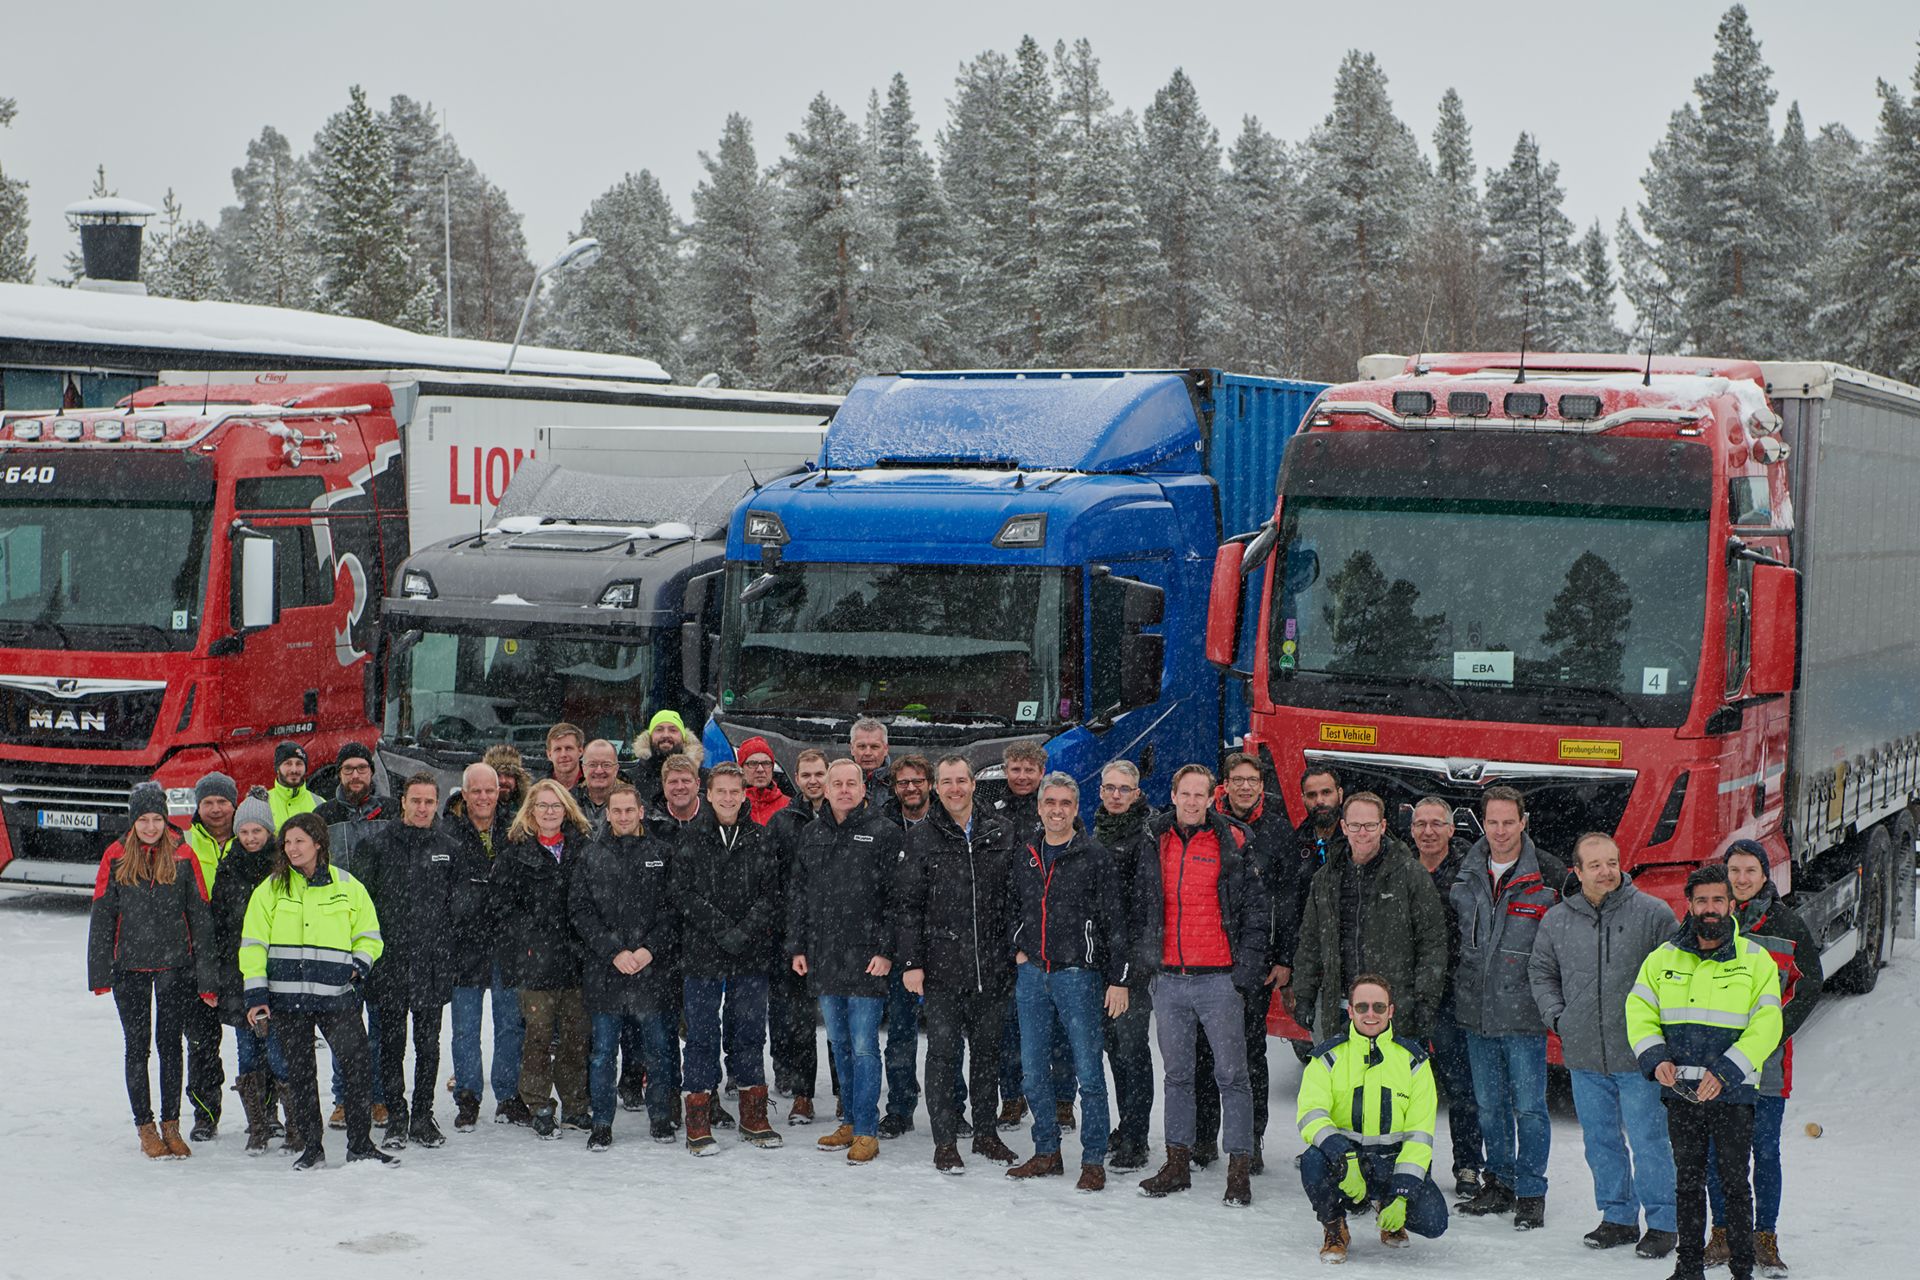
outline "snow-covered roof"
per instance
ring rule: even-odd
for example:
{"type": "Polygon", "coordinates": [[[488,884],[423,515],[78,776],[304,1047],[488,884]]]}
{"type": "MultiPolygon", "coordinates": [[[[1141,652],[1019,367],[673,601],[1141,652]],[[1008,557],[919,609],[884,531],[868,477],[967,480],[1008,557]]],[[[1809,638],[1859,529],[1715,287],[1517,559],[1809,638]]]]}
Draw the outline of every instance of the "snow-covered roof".
{"type": "MultiPolygon", "coordinates": [[[[508,344],[419,334],[366,320],[257,305],[108,294],[47,286],[0,284],[0,342],[125,349],[169,354],[168,366],[185,365],[184,354],[219,355],[228,368],[240,357],[260,360],[264,367],[353,368],[398,367],[499,372],[507,362],[508,344]]],[[[636,357],[522,346],[514,362],[515,372],[656,383],[671,381],[655,361],[636,357]]]]}

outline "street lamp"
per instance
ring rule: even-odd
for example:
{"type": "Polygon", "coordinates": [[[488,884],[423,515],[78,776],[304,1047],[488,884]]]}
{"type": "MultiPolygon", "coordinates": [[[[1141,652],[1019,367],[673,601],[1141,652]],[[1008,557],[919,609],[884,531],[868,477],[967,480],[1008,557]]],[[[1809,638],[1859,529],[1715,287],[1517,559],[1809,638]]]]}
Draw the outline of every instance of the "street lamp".
{"type": "Polygon", "coordinates": [[[540,282],[546,276],[569,266],[586,266],[598,259],[603,250],[599,240],[590,237],[576,240],[569,244],[547,264],[537,270],[530,285],[504,372],[510,375],[540,282]]]}

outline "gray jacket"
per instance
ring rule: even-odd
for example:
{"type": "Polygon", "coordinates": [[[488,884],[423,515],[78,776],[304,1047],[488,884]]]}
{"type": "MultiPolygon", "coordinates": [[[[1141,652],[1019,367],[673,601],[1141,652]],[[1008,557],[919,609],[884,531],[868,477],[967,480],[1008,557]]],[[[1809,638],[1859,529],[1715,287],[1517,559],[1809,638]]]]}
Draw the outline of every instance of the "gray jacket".
{"type": "Polygon", "coordinates": [[[1545,915],[1534,942],[1528,971],[1532,994],[1546,1025],[1559,1035],[1564,1063],[1569,1069],[1610,1074],[1639,1071],[1626,1029],[1625,1002],[1646,956],[1674,934],[1676,915],[1669,905],[1625,881],[1596,907],[1582,893],[1574,893],[1545,915]]]}
{"type": "Polygon", "coordinates": [[[1484,1036],[1546,1034],[1529,984],[1528,969],[1539,924],[1559,899],[1557,887],[1562,877],[1561,864],[1537,850],[1530,837],[1524,837],[1521,851],[1497,899],[1489,875],[1487,842],[1483,839],[1473,845],[1449,894],[1455,910],[1460,943],[1454,983],[1456,1017],[1461,1028],[1484,1036]]]}

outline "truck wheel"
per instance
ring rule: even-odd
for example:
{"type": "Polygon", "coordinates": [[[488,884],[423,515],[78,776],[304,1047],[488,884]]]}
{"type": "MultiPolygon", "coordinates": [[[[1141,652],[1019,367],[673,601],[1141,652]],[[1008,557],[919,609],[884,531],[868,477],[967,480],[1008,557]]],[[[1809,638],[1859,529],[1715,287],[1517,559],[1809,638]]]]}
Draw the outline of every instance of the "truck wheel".
{"type": "Polygon", "coordinates": [[[1894,916],[1891,895],[1894,879],[1888,866],[1893,853],[1893,839],[1885,825],[1873,828],[1864,842],[1860,904],[1856,917],[1858,942],[1855,957],[1834,974],[1833,984],[1841,993],[1866,994],[1876,987],[1880,969],[1889,957],[1894,916]]]}

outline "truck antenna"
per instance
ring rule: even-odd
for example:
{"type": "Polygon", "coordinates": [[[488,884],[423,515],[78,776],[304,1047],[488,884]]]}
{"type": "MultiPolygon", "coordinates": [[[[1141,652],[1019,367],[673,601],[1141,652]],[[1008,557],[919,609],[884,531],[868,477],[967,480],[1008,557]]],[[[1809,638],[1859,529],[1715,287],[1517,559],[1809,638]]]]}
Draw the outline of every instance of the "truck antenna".
{"type": "Polygon", "coordinates": [[[761,486],[754,472],[748,459],[743,458],[743,466],[747,471],[754,489],[758,491],[761,486]]]}
{"type": "Polygon", "coordinates": [[[1526,370],[1525,361],[1530,329],[1530,305],[1531,297],[1530,290],[1523,289],[1523,328],[1519,352],[1518,370],[1515,385],[1526,384],[1526,370]]]}
{"type": "Polygon", "coordinates": [[[1649,325],[1648,334],[1648,342],[1645,372],[1643,376],[1643,386],[1651,387],[1651,370],[1654,354],[1654,339],[1649,325]]]}
{"type": "Polygon", "coordinates": [[[201,416],[206,416],[210,406],[210,387],[212,370],[207,370],[205,376],[205,380],[203,384],[203,404],[201,416]]]}

